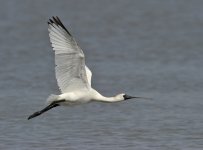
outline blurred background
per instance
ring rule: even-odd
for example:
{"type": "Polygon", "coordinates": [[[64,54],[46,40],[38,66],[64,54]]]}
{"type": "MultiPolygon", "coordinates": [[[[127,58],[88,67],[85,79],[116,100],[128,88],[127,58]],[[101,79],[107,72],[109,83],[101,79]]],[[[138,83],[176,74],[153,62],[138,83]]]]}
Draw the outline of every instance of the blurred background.
{"type": "Polygon", "coordinates": [[[124,0],[104,0],[100,1],[92,0],[62,0],[58,1],[50,0],[37,1],[25,0],[10,0],[1,2],[0,9],[0,108],[0,149],[9,150],[46,150],[66,149],[73,150],[101,150],[105,149],[114,150],[181,150],[198,150],[203,149],[203,44],[203,1],[177,0],[166,1],[160,0],[124,0]],[[86,62],[93,73],[92,83],[94,88],[107,96],[125,92],[130,95],[150,97],[154,100],[134,100],[118,103],[110,104],[92,103],[69,108],[56,108],[35,119],[27,121],[27,117],[32,113],[44,107],[47,96],[51,93],[59,94],[54,72],[54,55],[49,40],[47,28],[47,20],[53,16],[58,16],[74,36],[76,40],[86,55],[86,62]]]}

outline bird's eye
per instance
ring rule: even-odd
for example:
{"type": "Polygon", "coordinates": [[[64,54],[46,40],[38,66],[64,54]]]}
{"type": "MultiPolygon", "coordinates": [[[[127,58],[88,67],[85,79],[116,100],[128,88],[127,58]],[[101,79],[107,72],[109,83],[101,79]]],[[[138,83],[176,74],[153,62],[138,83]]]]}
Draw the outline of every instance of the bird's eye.
{"type": "Polygon", "coordinates": [[[125,101],[127,97],[125,93],[123,96],[123,97],[125,101]]]}

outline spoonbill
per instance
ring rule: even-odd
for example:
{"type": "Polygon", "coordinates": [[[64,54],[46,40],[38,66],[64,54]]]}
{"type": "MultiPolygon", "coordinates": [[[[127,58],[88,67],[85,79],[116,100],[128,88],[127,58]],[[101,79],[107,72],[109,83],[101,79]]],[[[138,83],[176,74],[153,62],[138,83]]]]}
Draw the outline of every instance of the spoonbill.
{"type": "Polygon", "coordinates": [[[106,97],[101,94],[91,87],[91,81],[92,73],[89,68],[85,64],[85,56],[81,48],[80,48],[71,34],[63,24],[60,19],[56,16],[49,19],[48,24],[48,28],[50,40],[52,46],[55,53],[55,72],[57,81],[61,94],[57,95],[51,94],[47,99],[47,104],[48,106],[41,110],[34,113],[28,117],[28,120],[38,116],[47,111],[55,107],[60,106],[67,106],[86,103],[93,101],[102,102],[108,102],[110,103],[123,101],[134,98],[144,98],[140,97],[130,96],[126,94],[122,93],[112,97],[106,97]]]}

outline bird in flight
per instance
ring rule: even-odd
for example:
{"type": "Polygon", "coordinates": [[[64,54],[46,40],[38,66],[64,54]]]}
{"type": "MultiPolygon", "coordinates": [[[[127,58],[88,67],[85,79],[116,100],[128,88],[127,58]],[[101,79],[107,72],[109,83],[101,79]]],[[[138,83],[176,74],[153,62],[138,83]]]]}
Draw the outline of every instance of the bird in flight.
{"type": "Polygon", "coordinates": [[[48,24],[48,28],[50,40],[52,46],[55,53],[55,72],[57,81],[61,94],[57,95],[52,94],[48,97],[47,102],[47,106],[43,109],[34,113],[28,117],[28,120],[38,116],[47,111],[55,107],[60,106],[67,106],[86,103],[93,101],[102,102],[108,102],[110,103],[123,101],[134,98],[144,98],[140,97],[130,96],[126,94],[122,93],[112,97],[106,97],[101,94],[91,87],[91,81],[92,73],[89,68],[85,64],[85,56],[82,50],[78,45],[73,37],[57,16],[49,19],[48,24]]]}

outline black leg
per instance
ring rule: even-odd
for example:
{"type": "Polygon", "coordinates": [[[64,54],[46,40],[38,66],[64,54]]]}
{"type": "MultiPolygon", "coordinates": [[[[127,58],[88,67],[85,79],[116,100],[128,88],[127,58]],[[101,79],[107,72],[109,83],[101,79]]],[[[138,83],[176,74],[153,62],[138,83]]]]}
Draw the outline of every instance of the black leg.
{"type": "Polygon", "coordinates": [[[66,100],[60,100],[60,101],[56,101],[52,103],[43,109],[34,113],[28,117],[28,120],[38,116],[47,111],[55,107],[59,106],[59,104],[60,102],[64,102],[66,100]]]}

